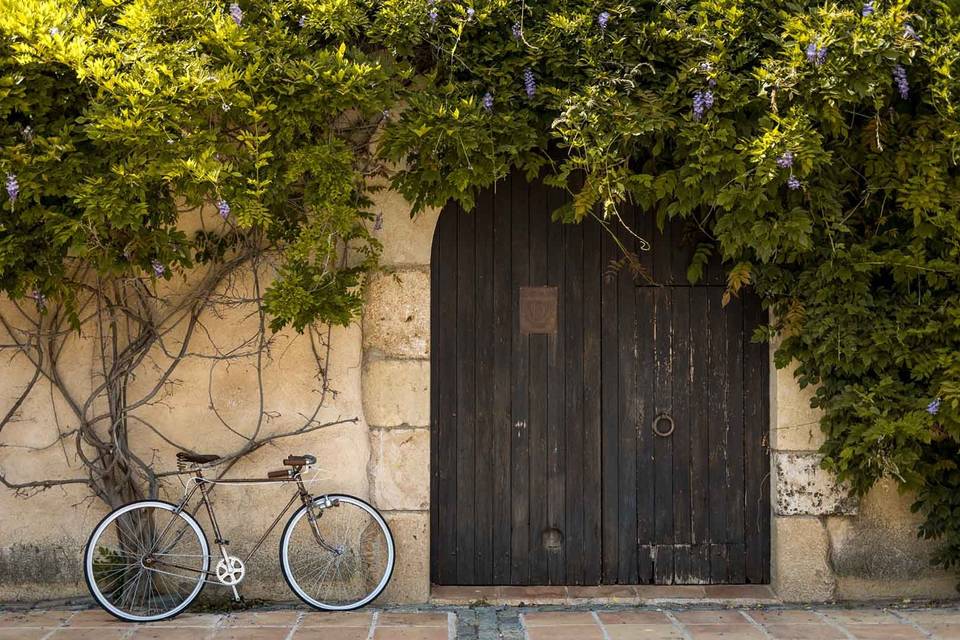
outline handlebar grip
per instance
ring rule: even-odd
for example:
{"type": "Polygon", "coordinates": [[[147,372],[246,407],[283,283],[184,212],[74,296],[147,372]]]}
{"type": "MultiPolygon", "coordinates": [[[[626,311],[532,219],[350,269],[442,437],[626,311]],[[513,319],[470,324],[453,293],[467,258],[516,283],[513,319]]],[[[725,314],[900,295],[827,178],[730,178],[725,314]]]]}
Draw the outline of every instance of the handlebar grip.
{"type": "Polygon", "coordinates": [[[267,476],[272,479],[281,478],[290,478],[290,470],[277,470],[268,472],[267,476]]]}
{"type": "Polygon", "coordinates": [[[311,455],[303,455],[299,456],[291,455],[282,461],[284,465],[291,466],[308,466],[316,463],[316,458],[311,455]]]}

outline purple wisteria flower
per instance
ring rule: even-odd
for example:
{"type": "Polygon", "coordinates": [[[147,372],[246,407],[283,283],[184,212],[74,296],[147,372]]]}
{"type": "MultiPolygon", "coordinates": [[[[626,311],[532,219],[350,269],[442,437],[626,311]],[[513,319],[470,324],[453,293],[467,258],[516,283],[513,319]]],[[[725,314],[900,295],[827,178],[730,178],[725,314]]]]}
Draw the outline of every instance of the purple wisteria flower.
{"type": "Polygon", "coordinates": [[[523,71],[523,80],[525,91],[528,97],[531,98],[535,95],[537,86],[534,75],[531,69],[528,68],[523,71]]]}
{"type": "Polygon", "coordinates": [[[796,176],[792,175],[788,178],[787,183],[786,183],[789,189],[793,190],[797,190],[801,188],[801,182],[796,176]]]}
{"type": "Polygon", "coordinates": [[[902,99],[908,99],[909,95],[909,82],[908,82],[906,69],[901,65],[899,64],[894,67],[893,76],[900,95],[902,99]]]}
{"type": "Polygon", "coordinates": [[[16,174],[8,173],[6,177],[6,190],[11,204],[15,203],[18,197],[20,189],[18,180],[16,174]]]}
{"type": "Polygon", "coordinates": [[[929,403],[926,410],[931,415],[937,415],[939,411],[941,404],[941,398],[938,397],[929,403]]]}
{"type": "Polygon", "coordinates": [[[815,42],[811,42],[808,46],[805,51],[808,62],[818,66],[822,65],[826,60],[828,51],[828,47],[819,47],[815,42]]]}
{"type": "Polygon", "coordinates": [[[711,109],[714,103],[714,96],[712,92],[708,90],[703,92],[698,91],[694,94],[693,101],[693,112],[695,120],[700,121],[708,110],[711,109]]]}
{"type": "Polygon", "coordinates": [[[383,227],[383,213],[379,212],[374,219],[374,223],[373,227],[374,231],[380,231],[383,227]]]}
{"type": "Polygon", "coordinates": [[[428,14],[428,17],[431,23],[436,23],[438,18],[438,13],[436,9],[431,9],[428,14]]]}
{"type": "Polygon", "coordinates": [[[519,22],[515,22],[512,27],[512,37],[516,40],[520,40],[522,35],[521,27],[519,22]]]}
{"type": "Polygon", "coordinates": [[[493,110],[494,100],[493,96],[490,92],[486,92],[482,99],[482,105],[484,109],[489,112],[493,110]]]}
{"type": "Polygon", "coordinates": [[[230,206],[228,202],[220,198],[216,204],[220,217],[225,220],[230,216],[231,210],[230,206]]]}
{"type": "Polygon", "coordinates": [[[230,15],[236,25],[240,26],[242,22],[244,14],[238,3],[235,2],[230,5],[229,10],[230,15]]]}
{"type": "Polygon", "coordinates": [[[909,39],[918,40],[920,39],[916,31],[911,24],[907,23],[904,29],[904,37],[909,39]]]}
{"type": "Polygon", "coordinates": [[[776,163],[778,167],[784,169],[792,167],[794,158],[792,151],[787,151],[777,158],[776,163]]]}
{"type": "Polygon", "coordinates": [[[874,4],[874,0],[869,0],[862,6],[862,17],[867,17],[871,15],[875,12],[874,4]]]}
{"type": "Polygon", "coordinates": [[[29,143],[33,141],[34,133],[31,127],[29,125],[22,128],[21,134],[24,140],[29,143]]]}
{"type": "Polygon", "coordinates": [[[599,27],[600,25],[601,30],[606,31],[610,17],[610,13],[606,11],[602,11],[598,16],[597,20],[599,27]]]}
{"type": "Polygon", "coordinates": [[[304,15],[301,15],[298,21],[299,28],[303,28],[305,26],[307,17],[306,14],[302,14],[304,15]]]}
{"type": "Polygon", "coordinates": [[[165,273],[165,268],[163,264],[155,259],[151,261],[151,265],[155,275],[158,277],[162,277],[165,273]]]}
{"type": "Polygon", "coordinates": [[[475,8],[471,7],[466,10],[468,20],[472,20],[474,18],[475,14],[475,8]]]}
{"type": "Polygon", "coordinates": [[[49,30],[49,34],[52,36],[57,36],[60,32],[58,28],[56,27],[51,27],[49,30]]]}

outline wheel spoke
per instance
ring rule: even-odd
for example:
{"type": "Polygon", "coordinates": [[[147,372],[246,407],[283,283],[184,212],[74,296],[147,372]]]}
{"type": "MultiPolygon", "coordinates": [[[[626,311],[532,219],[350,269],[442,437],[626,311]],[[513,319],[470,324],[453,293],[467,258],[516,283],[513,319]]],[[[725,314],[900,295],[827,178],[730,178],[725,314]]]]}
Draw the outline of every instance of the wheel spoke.
{"type": "Polygon", "coordinates": [[[299,596],[311,605],[321,608],[344,609],[361,606],[377,595],[385,586],[393,566],[393,541],[385,524],[373,508],[358,500],[341,496],[337,505],[317,510],[317,528],[324,545],[318,544],[306,511],[302,509],[293,516],[282,541],[283,570],[299,596]]]}
{"type": "Polygon", "coordinates": [[[173,507],[164,503],[150,502],[123,507],[106,518],[97,528],[86,551],[86,569],[91,591],[101,606],[117,616],[132,621],[158,620],[179,612],[197,595],[204,582],[209,562],[208,549],[198,525],[182,513],[173,513],[173,507]]]}

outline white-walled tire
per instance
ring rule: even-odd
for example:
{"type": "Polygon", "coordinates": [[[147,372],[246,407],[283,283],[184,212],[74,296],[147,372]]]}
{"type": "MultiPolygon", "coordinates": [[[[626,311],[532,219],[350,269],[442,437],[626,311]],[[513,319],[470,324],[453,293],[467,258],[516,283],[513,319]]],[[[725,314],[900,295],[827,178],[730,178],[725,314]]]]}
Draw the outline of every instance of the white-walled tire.
{"type": "Polygon", "coordinates": [[[204,586],[210,561],[209,546],[199,523],[187,512],[177,513],[174,505],[162,501],[151,500],[131,503],[115,510],[102,519],[91,535],[84,552],[84,573],[90,593],[102,608],[119,619],[130,622],[151,622],[171,618],[186,609],[196,598],[204,586]]]}
{"type": "Polygon", "coordinates": [[[280,564],[285,579],[296,595],[307,604],[321,610],[342,611],[360,608],[378,597],[390,582],[395,562],[395,545],[389,526],[377,510],[363,500],[347,495],[331,494],[317,499],[313,503],[317,518],[317,525],[326,548],[317,542],[305,506],[300,507],[289,519],[280,541],[280,564]],[[324,507],[325,502],[334,505],[324,507]]]}

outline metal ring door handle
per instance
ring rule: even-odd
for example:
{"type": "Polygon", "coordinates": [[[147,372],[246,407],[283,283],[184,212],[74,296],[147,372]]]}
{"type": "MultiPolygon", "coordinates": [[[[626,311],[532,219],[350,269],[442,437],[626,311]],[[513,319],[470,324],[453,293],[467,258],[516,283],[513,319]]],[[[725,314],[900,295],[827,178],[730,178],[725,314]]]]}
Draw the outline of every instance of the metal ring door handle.
{"type": "Polygon", "coordinates": [[[662,437],[669,437],[674,432],[675,426],[674,420],[669,414],[661,413],[654,418],[651,428],[655,435],[662,437]],[[664,432],[659,429],[659,422],[665,420],[669,423],[667,428],[664,432]]]}

